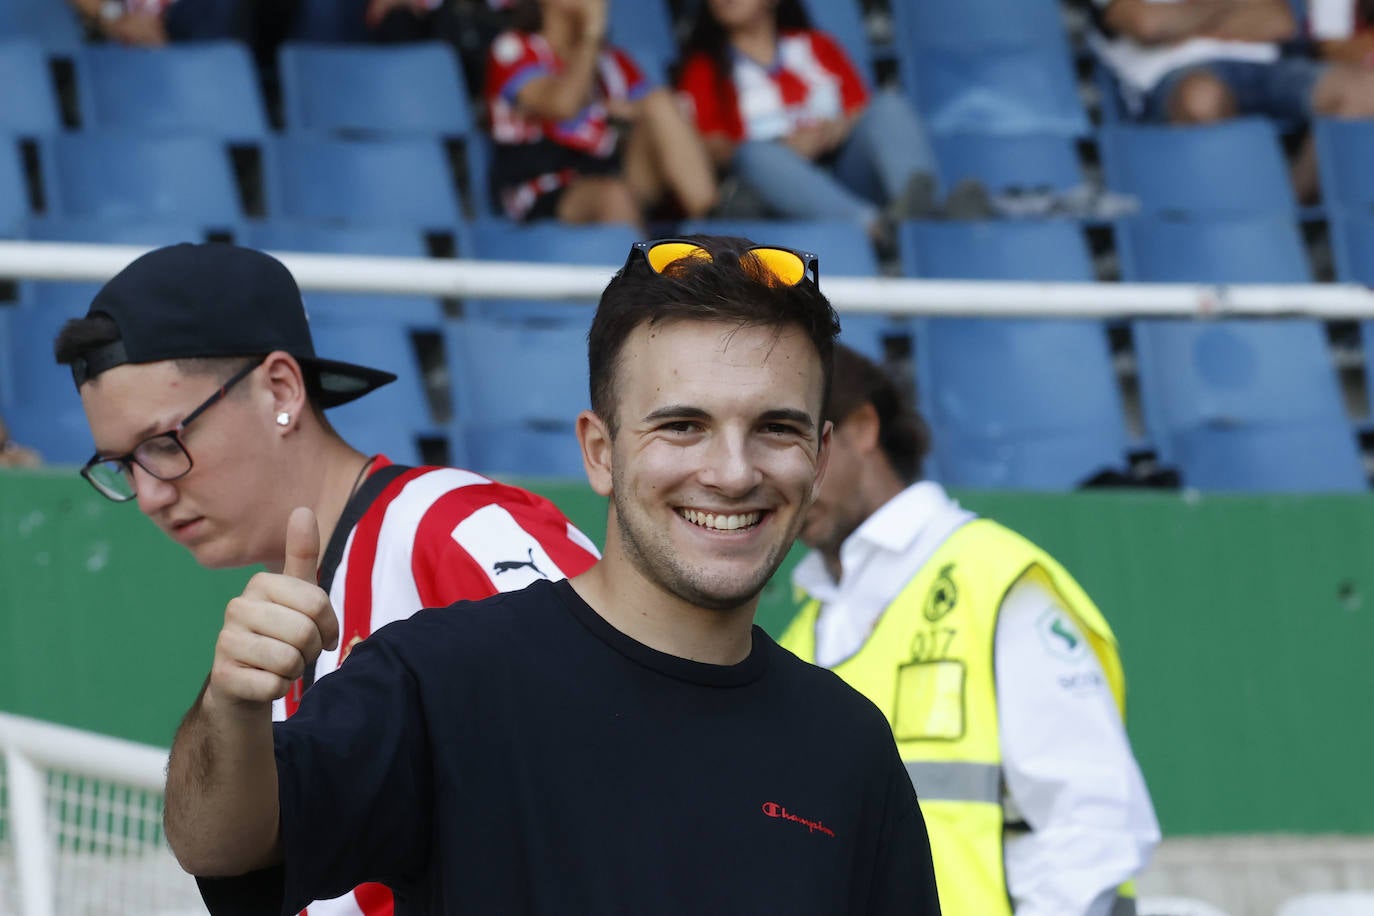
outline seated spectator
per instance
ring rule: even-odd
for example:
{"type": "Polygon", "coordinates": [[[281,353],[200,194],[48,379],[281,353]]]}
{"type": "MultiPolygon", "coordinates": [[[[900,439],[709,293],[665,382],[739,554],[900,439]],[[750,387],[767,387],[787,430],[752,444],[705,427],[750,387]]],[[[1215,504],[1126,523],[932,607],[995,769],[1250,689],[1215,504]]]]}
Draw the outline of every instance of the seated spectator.
{"type": "MultiPolygon", "coordinates": [[[[1286,0],[1097,0],[1099,30],[1093,42],[1098,54],[1119,81],[1127,107],[1142,120],[1183,124],[1211,123],[1239,115],[1262,115],[1300,123],[1316,115],[1351,118],[1374,117],[1374,72],[1346,63],[1329,63],[1283,52],[1281,44],[1297,37],[1298,25],[1286,0]]],[[[1316,195],[1316,172],[1310,146],[1299,154],[1293,175],[1299,198],[1311,201],[1316,195]]]]}
{"type": "Polygon", "coordinates": [[[713,207],[717,188],[704,146],[667,89],[653,85],[627,53],[605,44],[607,0],[521,0],[515,7],[515,28],[498,36],[490,48],[486,92],[495,151],[492,170],[493,185],[506,214],[517,221],[551,218],[574,224],[620,222],[643,226],[647,210],[671,198],[686,216],[701,217],[713,207]]]}
{"type": "MultiPolygon", "coordinates": [[[[832,36],[813,28],[799,0],[708,0],[701,4],[687,46],[679,88],[692,102],[697,125],[717,166],[732,170],[735,177],[780,216],[803,219],[850,219],[864,224],[875,237],[883,235],[885,215],[895,219],[936,216],[936,161],[923,126],[910,104],[895,90],[872,94],[859,71],[832,36]],[[888,211],[868,196],[876,192],[888,211]]],[[[985,189],[971,182],[952,194],[946,208],[974,217],[990,215],[985,189]]]]}
{"type": "Polygon", "coordinates": [[[230,38],[249,41],[255,28],[258,0],[68,0],[78,13],[101,35],[109,40],[132,46],[160,46],[172,41],[230,38]]]}
{"type": "Polygon", "coordinates": [[[39,467],[42,463],[41,458],[36,451],[21,445],[11,439],[6,424],[0,416],[0,468],[27,467],[39,467]]]}
{"type": "Polygon", "coordinates": [[[1308,0],[1309,24],[1309,36],[1315,44],[1318,55],[1322,60],[1369,68],[1374,67],[1374,0],[1308,0]]]}

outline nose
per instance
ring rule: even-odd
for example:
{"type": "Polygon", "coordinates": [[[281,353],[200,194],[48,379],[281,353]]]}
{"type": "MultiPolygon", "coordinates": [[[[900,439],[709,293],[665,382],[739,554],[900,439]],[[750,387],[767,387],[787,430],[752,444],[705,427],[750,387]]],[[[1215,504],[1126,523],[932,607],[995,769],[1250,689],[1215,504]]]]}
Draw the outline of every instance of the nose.
{"type": "Polygon", "coordinates": [[[152,517],[162,510],[175,503],[177,496],[177,489],[173,482],[159,480],[136,463],[132,463],[132,475],[136,500],[141,511],[146,515],[152,517]]]}
{"type": "Polygon", "coordinates": [[[708,446],[705,465],[700,475],[702,482],[726,496],[741,497],[751,492],[760,482],[762,473],[752,453],[746,435],[726,431],[714,436],[708,446]]]}

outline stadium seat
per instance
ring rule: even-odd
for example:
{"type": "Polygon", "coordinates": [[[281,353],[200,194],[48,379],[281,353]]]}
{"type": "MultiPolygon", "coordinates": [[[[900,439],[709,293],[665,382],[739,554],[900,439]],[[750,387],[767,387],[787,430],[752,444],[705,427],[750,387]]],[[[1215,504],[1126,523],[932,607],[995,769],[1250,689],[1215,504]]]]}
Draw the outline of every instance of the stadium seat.
{"type": "Polygon", "coordinates": [[[402,45],[331,45],[295,43],[283,44],[278,53],[285,126],[288,131],[372,135],[404,135],[438,137],[462,137],[474,130],[474,120],[469,107],[467,86],[452,47],[446,43],[428,42],[402,45]]]}
{"type": "Polygon", "coordinates": [[[1342,120],[1319,118],[1314,126],[1324,204],[1329,214],[1374,216],[1374,175],[1370,174],[1369,163],[1374,160],[1374,120],[1342,120]]]}
{"type": "Polygon", "coordinates": [[[12,397],[5,410],[5,419],[15,440],[36,449],[48,464],[80,464],[90,457],[93,447],[84,412],[69,369],[53,361],[53,341],[67,319],[84,316],[98,284],[22,283],[20,289],[20,306],[9,309],[10,363],[12,397]]]}
{"type": "MultiPolygon", "coordinates": [[[[246,246],[274,252],[298,252],[424,258],[428,257],[428,250],[420,231],[381,227],[323,226],[277,221],[249,225],[239,236],[239,242],[246,246]]],[[[400,295],[335,293],[312,291],[303,295],[311,319],[318,316],[369,321],[395,322],[412,330],[429,330],[437,333],[443,322],[442,308],[434,298],[400,295]]]]}
{"type": "Polygon", "coordinates": [[[1312,275],[1298,229],[1291,215],[1263,215],[1201,221],[1179,221],[1145,216],[1122,220],[1116,227],[1117,248],[1123,280],[1137,282],[1234,283],[1311,283],[1312,275]]]}
{"type": "Polygon", "coordinates": [[[1332,212],[1328,224],[1330,229],[1332,253],[1335,265],[1336,280],[1374,286],[1374,212],[1360,213],[1350,210],[1332,212]]]}
{"type": "MultiPolygon", "coordinates": [[[[205,228],[191,221],[159,220],[110,221],[46,217],[34,218],[29,225],[28,239],[39,241],[116,244],[150,248],[182,242],[200,242],[206,240],[205,228]]],[[[89,288],[92,295],[96,289],[94,285],[89,288]]]]}
{"type": "Polygon", "coordinates": [[[313,136],[273,138],[264,149],[264,172],[269,212],[274,218],[334,224],[404,227],[436,232],[452,232],[462,217],[452,174],[443,146],[437,139],[410,138],[347,140],[313,136]]]}
{"type": "Polygon", "coordinates": [[[133,48],[110,43],[85,46],[78,56],[76,69],[83,126],[88,129],[138,131],[146,134],[201,135],[243,144],[261,142],[269,130],[254,63],[245,45],[230,41],[184,42],[161,48],[133,48]]]}
{"type": "Polygon", "coordinates": [[[1304,893],[1287,899],[1278,908],[1275,916],[1374,916],[1374,892],[1358,890],[1304,893]]]}
{"type": "Polygon", "coordinates": [[[399,379],[357,400],[329,410],[327,416],[331,424],[354,447],[369,454],[384,453],[395,462],[414,465],[422,461],[420,440],[437,435],[432,421],[420,367],[409,330],[401,323],[388,320],[369,320],[312,311],[310,325],[316,351],[323,358],[347,361],[394,372],[399,379]]]}
{"type": "Polygon", "coordinates": [[[5,0],[0,6],[0,39],[15,37],[31,38],[37,40],[49,53],[66,55],[75,51],[83,42],[82,26],[70,3],[51,0],[5,0]]]}
{"type": "Polygon", "coordinates": [[[873,50],[868,36],[859,0],[803,0],[803,5],[814,27],[826,32],[840,44],[855,65],[867,78],[871,85],[877,84],[873,50]]]}
{"type": "Polygon", "coordinates": [[[1143,213],[1197,216],[1229,216],[1268,213],[1297,214],[1297,206],[1275,126],[1263,118],[1239,118],[1219,124],[1187,127],[1126,124],[1107,125],[1098,132],[1105,178],[1108,188],[1138,198],[1143,213]]]}
{"type": "Polygon", "coordinates": [[[607,20],[609,41],[629,53],[645,74],[660,84],[665,84],[671,68],[678,58],[678,50],[674,35],[669,11],[665,0],[610,0],[607,20]]]}
{"type": "MultiPolygon", "coordinates": [[[[1104,325],[1097,320],[929,318],[919,322],[916,337],[916,374],[923,412],[932,430],[934,461],[945,483],[958,486],[1056,490],[1069,490],[1100,472],[1125,468],[1128,445],[1124,411],[1104,325]]],[[[1086,242],[1078,225],[1070,222],[912,223],[901,225],[899,240],[905,272],[924,278],[1087,282],[1094,278],[1086,242]]]]}
{"type": "MultiPolygon", "coordinates": [[[[616,224],[572,226],[549,220],[520,225],[503,220],[485,220],[472,224],[470,256],[483,260],[607,267],[607,278],[623,264],[632,244],[639,239],[638,231],[627,225],[616,224]]],[[[465,315],[480,319],[577,325],[585,332],[595,309],[595,303],[522,300],[474,300],[465,301],[465,315]]]]}
{"type": "Polygon", "coordinates": [[[995,134],[1049,133],[1064,136],[1083,136],[1091,129],[1078,94],[1070,50],[1057,3],[1047,0],[970,0],[954,3],[943,0],[909,0],[893,4],[895,40],[902,84],[917,103],[933,134],[969,132],[995,134]]]}
{"type": "Polygon", "coordinates": [[[1031,134],[1012,136],[994,136],[978,133],[935,135],[932,139],[943,184],[948,188],[965,179],[977,179],[994,193],[1017,189],[1027,190],[1043,188],[1058,191],[1064,191],[1084,185],[1084,176],[1072,138],[1055,134],[1031,134]]]}
{"type": "Polygon", "coordinates": [[[0,237],[20,237],[30,217],[29,196],[22,155],[17,139],[0,133],[0,237]]]}
{"type": "Polygon", "coordinates": [[[156,137],[133,133],[108,131],[60,134],[39,140],[40,155],[46,180],[48,211],[60,216],[131,221],[150,219],[187,220],[213,228],[233,228],[244,216],[227,149],[219,141],[202,136],[156,137]]]}
{"type": "Polygon", "coordinates": [[[489,474],[581,478],[584,472],[575,432],[574,418],[589,405],[585,328],[573,324],[537,325],[470,318],[448,324],[445,333],[454,408],[450,439],[454,461],[461,466],[489,474]]]}
{"type": "Polygon", "coordinates": [[[26,136],[32,136],[54,132],[61,126],[59,105],[45,55],[37,41],[30,38],[0,39],[0,85],[5,89],[0,95],[0,132],[26,136]]]}
{"type": "Polygon", "coordinates": [[[1179,466],[1186,485],[1203,489],[1360,491],[1367,486],[1353,430],[1348,420],[1320,321],[1294,320],[1137,320],[1131,325],[1138,359],[1143,416],[1162,461],[1179,466]]]}
{"type": "MultiPolygon", "coordinates": [[[[882,273],[870,239],[861,227],[849,221],[689,220],[680,227],[684,235],[697,233],[740,236],[761,244],[772,244],[817,254],[821,289],[827,292],[827,279],[833,277],[878,277],[882,273]]],[[[841,314],[841,341],[872,359],[883,362],[894,341],[903,340],[909,350],[912,331],[910,322],[905,318],[857,312],[841,314]]]]}

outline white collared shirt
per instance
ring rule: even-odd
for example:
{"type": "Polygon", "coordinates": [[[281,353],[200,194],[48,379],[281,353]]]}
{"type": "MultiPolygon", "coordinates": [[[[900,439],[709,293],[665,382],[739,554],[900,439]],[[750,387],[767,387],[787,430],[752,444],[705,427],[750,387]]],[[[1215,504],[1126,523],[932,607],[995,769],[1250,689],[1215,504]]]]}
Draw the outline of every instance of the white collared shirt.
{"type": "MultiPolygon", "coordinates": [[[[1031,831],[1006,837],[1005,874],[1017,916],[1108,916],[1118,886],[1143,870],[1160,834],[1149,795],[1100,664],[1055,596],[1035,582],[1023,581],[1009,590],[999,613],[994,650],[1008,822],[1023,820],[1031,831]]],[[[818,552],[809,552],[793,571],[793,582],[822,603],[816,631],[816,663],[832,668],[858,651],[887,607],[951,533],[974,517],[933,482],[919,482],[905,489],[874,513],[841,546],[842,579],[832,580],[818,552]]]]}

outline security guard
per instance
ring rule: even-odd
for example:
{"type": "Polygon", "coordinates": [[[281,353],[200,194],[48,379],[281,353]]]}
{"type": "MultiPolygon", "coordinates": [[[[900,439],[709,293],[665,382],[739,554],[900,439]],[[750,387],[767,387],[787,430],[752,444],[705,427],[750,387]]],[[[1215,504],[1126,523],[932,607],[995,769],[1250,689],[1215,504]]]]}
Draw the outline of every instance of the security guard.
{"type": "Polygon", "coordinates": [[[1055,559],[1016,533],[961,508],[934,482],[918,480],[929,442],[925,425],[878,366],[852,350],[837,346],[827,417],[835,423],[829,469],[800,537],[811,549],[793,574],[805,604],[780,641],[803,658],[832,669],[885,710],[926,816],[945,916],[1122,916],[1135,913],[1131,879],[1143,869],[1160,836],[1153,808],[1124,727],[1124,680],[1114,635],[1092,600],[1055,559]]]}

